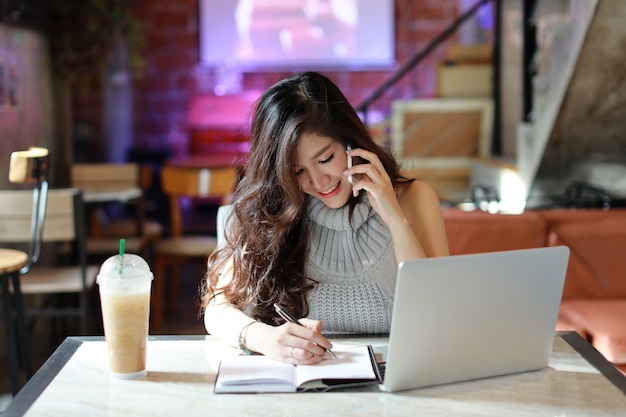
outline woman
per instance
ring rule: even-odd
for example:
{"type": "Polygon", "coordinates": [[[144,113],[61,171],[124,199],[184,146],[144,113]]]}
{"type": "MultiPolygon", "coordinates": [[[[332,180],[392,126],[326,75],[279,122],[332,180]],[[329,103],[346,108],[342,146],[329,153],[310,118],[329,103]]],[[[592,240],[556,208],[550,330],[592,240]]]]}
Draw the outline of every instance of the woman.
{"type": "Polygon", "coordinates": [[[323,334],[344,333],[384,333],[389,331],[398,263],[411,259],[449,255],[446,236],[437,195],[427,184],[402,176],[393,155],[374,142],[361,120],[337,86],[321,74],[308,72],[287,78],[270,87],[258,101],[251,129],[251,147],[245,175],[238,185],[224,245],[210,256],[203,291],[205,325],[208,332],[226,343],[239,347],[246,352],[255,351],[279,360],[296,364],[312,364],[321,361],[332,345],[323,334]],[[301,325],[283,321],[274,309],[274,302],[298,318],[301,325]],[[347,170],[349,157],[356,163],[347,170]]]}

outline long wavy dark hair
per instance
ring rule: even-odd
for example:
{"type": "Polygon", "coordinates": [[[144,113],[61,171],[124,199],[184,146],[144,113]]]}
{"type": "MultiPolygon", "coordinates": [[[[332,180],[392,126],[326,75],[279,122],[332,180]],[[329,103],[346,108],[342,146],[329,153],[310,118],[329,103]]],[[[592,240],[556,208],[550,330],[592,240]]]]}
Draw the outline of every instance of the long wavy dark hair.
{"type": "MultiPolygon", "coordinates": [[[[268,89],[257,101],[251,127],[249,158],[243,176],[236,189],[224,245],[209,256],[206,275],[202,287],[202,304],[205,308],[215,295],[222,292],[232,305],[242,309],[251,307],[253,318],[273,325],[279,322],[273,309],[273,303],[278,302],[298,318],[308,315],[306,295],[315,283],[303,274],[309,236],[306,215],[306,197],[293,174],[293,164],[297,142],[303,134],[310,133],[333,138],[346,146],[350,144],[354,148],[363,148],[377,154],[397,190],[413,181],[401,175],[396,161],[389,151],[375,142],[353,108],[340,90],[331,80],[319,73],[307,72],[284,79],[268,89]],[[224,268],[232,268],[232,279],[223,289],[217,286],[220,273],[224,268]]],[[[351,198],[349,203],[353,209],[358,199],[351,198]]]]}

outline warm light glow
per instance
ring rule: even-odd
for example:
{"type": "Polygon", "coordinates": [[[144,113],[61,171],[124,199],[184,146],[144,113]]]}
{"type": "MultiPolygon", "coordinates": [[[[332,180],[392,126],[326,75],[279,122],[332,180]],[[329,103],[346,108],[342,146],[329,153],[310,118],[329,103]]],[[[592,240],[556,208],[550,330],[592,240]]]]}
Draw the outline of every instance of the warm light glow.
{"type": "Polygon", "coordinates": [[[512,171],[502,171],[500,179],[500,198],[499,211],[503,213],[519,214],[523,212],[525,208],[527,196],[527,190],[525,185],[518,174],[512,171]]]}

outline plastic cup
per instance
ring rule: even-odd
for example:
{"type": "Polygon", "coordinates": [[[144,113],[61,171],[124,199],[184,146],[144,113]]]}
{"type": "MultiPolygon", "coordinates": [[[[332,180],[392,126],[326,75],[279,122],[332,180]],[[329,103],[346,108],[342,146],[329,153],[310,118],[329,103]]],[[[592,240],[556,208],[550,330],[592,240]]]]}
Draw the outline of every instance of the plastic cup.
{"type": "Polygon", "coordinates": [[[127,379],[137,378],[146,375],[146,352],[149,324],[150,294],[153,275],[146,261],[138,255],[132,254],[124,254],[110,257],[102,264],[97,279],[100,294],[103,324],[108,353],[109,365],[112,377],[127,379]]]}

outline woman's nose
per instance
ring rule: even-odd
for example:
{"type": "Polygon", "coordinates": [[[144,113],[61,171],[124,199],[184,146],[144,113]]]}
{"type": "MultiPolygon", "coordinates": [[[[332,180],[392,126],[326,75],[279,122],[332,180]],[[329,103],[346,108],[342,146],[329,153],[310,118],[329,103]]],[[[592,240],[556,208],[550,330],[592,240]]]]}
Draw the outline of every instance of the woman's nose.
{"type": "Polygon", "coordinates": [[[326,185],[326,177],[327,177],[324,173],[319,171],[315,171],[310,173],[310,183],[313,188],[319,190],[322,186],[326,185]]]}

